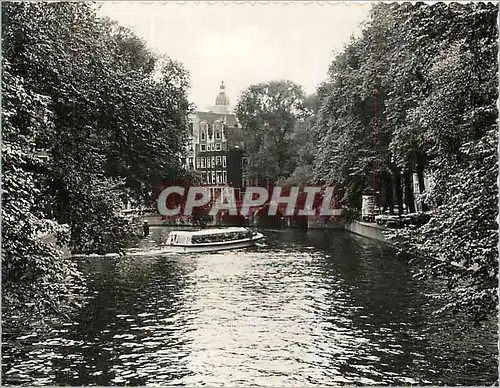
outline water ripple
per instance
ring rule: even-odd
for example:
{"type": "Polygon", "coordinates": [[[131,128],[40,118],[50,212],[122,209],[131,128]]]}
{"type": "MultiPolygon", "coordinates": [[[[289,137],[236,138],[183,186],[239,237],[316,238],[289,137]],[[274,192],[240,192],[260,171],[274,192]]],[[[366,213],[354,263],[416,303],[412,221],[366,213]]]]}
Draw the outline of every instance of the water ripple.
{"type": "Polygon", "coordinates": [[[454,317],[431,317],[433,285],[415,281],[407,264],[379,245],[344,233],[318,233],[268,232],[268,248],[202,255],[184,256],[155,255],[143,247],[124,258],[105,257],[79,258],[80,267],[88,276],[88,302],[73,323],[55,324],[49,331],[35,332],[30,328],[21,326],[19,317],[3,325],[3,383],[37,385],[110,385],[269,386],[431,384],[493,384],[497,378],[495,328],[493,324],[463,333],[465,323],[454,317]]]}

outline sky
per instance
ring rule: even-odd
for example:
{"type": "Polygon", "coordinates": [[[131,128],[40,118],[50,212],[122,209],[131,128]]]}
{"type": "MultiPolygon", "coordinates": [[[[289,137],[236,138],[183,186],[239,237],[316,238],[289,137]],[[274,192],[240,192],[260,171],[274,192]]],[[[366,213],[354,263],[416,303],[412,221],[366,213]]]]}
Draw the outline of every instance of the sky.
{"type": "Polygon", "coordinates": [[[267,2],[210,2],[106,2],[100,3],[99,14],[108,16],[122,25],[130,28],[146,41],[151,49],[181,62],[190,73],[191,89],[189,93],[190,100],[196,104],[198,109],[205,110],[214,105],[221,81],[224,81],[231,106],[235,105],[241,92],[250,85],[273,80],[287,79],[302,85],[307,94],[314,93],[318,85],[327,78],[327,72],[336,52],[340,52],[353,35],[358,36],[361,30],[360,24],[368,19],[370,3],[324,2],[289,2],[285,3],[267,2]]]}

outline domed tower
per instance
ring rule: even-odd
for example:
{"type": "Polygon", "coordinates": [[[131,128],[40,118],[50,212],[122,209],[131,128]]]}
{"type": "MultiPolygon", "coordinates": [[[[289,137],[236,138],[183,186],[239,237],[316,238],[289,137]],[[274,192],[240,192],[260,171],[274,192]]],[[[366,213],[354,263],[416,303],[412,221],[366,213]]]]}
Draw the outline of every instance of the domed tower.
{"type": "Polygon", "coordinates": [[[225,88],[224,81],[222,81],[220,86],[220,90],[219,94],[216,98],[215,104],[214,111],[218,113],[229,113],[229,103],[230,105],[229,99],[226,94],[225,92],[225,88]]]}

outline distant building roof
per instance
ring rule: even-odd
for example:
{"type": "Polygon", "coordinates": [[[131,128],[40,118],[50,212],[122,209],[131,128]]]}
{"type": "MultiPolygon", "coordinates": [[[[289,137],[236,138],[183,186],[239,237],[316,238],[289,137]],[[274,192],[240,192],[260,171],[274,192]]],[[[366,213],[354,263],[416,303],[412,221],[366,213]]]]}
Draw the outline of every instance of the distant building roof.
{"type": "Polygon", "coordinates": [[[210,112],[197,111],[196,113],[198,116],[200,120],[205,120],[209,123],[212,123],[218,120],[219,120],[226,123],[225,124],[229,127],[235,127],[237,123],[236,115],[231,113],[227,114],[222,113],[210,112]]]}

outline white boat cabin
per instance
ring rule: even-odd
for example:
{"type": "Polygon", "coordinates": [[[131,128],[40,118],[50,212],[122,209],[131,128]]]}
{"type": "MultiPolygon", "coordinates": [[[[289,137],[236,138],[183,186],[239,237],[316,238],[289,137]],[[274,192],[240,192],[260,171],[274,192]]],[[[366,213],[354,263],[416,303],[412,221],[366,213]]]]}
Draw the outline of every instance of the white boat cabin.
{"type": "Polygon", "coordinates": [[[175,231],[170,233],[167,239],[166,245],[187,246],[210,244],[221,244],[249,240],[257,234],[246,228],[228,228],[224,229],[212,229],[193,232],[189,231],[175,231]]]}

